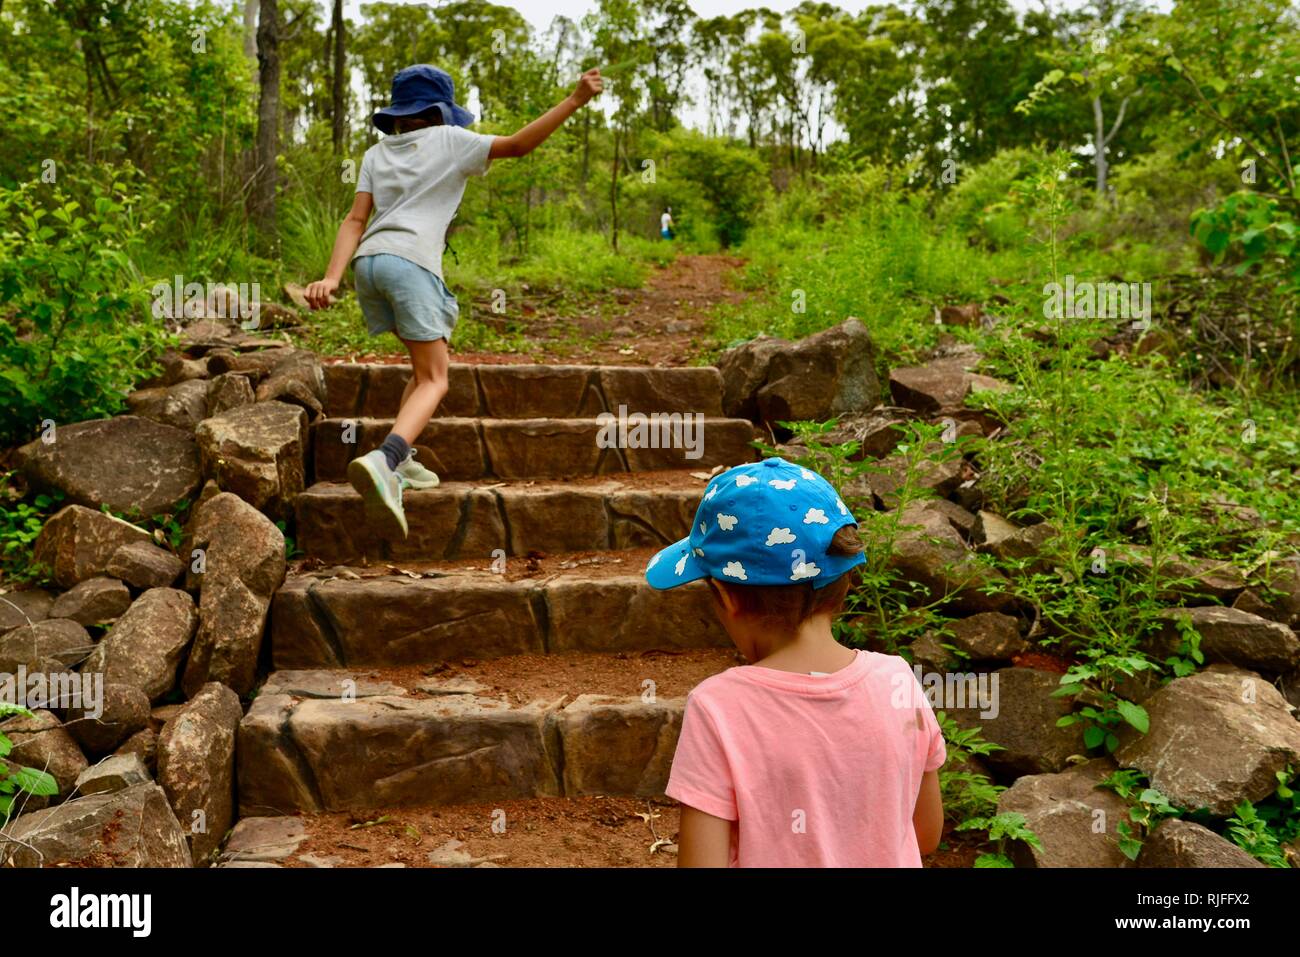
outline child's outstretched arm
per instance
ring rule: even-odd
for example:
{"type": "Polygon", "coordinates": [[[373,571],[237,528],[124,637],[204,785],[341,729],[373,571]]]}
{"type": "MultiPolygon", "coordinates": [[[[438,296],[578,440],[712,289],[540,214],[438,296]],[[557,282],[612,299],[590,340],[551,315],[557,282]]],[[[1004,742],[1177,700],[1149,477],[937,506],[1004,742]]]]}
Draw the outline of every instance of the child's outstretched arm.
{"type": "Polygon", "coordinates": [[[573,92],[556,106],[512,135],[504,137],[496,136],[489,152],[490,159],[521,157],[528,154],[543,142],[571,115],[603,90],[603,82],[598,69],[593,68],[583,74],[573,92]]]}
{"type": "Polygon", "coordinates": [[[304,295],[312,309],[324,308],[330,304],[333,293],[337,291],[347,266],[358,246],[373,208],[373,195],[369,192],[357,192],[351,209],[341,224],[338,231],[325,277],[308,285],[304,295]]]}

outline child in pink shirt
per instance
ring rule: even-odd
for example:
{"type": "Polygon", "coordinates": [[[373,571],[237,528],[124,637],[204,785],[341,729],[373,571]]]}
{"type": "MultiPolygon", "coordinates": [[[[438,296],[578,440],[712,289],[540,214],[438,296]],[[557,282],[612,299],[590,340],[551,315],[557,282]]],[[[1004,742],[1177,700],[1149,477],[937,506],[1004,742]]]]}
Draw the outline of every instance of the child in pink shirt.
{"type": "Polygon", "coordinates": [[[737,647],[751,663],[706,679],[690,693],[666,794],[682,804],[678,866],[811,867],[915,867],[939,844],[943,815],[937,774],[947,755],[937,721],[908,664],[900,657],[852,650],[835,641],[831,627],[851,584],[851,570],[864,560],[855,520],[830,484],[820,476],[776,457],[728,470],[709,481],[689,537],[659,552],[646,567],[647,582],[661,590],[703,578],[712,590],[717,615],[737,647]]]}

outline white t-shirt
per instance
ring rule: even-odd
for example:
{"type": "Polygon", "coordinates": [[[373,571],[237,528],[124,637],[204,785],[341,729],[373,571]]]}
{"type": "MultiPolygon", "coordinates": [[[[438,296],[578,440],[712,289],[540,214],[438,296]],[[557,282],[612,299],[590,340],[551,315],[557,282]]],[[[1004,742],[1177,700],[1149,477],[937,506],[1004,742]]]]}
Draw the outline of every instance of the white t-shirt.
{"type": "Polygon", "coordinates": [[[385,137],[365,152],[358,177],[357,192],[369,192],[373,195],[374,211],[353,258],[384,253],[405,258],[442,277],[442,255],[447,229],[461,201],[468,177],[486,174],[489,163],[489,153],[494,136],[475,133],[457,126],[433,126],[385,137]]]}
{"type": "Polygon", "coordinates": [[[672,216],[666,212],[661,217],[661,230],[668,230],[672,222],[672,216]]]}

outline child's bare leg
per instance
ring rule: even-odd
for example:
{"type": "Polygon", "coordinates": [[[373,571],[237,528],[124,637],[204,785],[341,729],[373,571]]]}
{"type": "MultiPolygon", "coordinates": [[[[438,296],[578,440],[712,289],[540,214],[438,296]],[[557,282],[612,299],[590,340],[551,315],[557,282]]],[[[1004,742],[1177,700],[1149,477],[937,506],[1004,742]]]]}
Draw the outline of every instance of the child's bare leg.
{"type": "Polygon", "coordinates": [[[449,352],[446,340],[441,339],[432,341],[403,341],[411,357],[413,374],[403,393],[400,410],[392,432],[402,438],[410,445],[414,443],[429,422],[448,389],[449,352]]]}

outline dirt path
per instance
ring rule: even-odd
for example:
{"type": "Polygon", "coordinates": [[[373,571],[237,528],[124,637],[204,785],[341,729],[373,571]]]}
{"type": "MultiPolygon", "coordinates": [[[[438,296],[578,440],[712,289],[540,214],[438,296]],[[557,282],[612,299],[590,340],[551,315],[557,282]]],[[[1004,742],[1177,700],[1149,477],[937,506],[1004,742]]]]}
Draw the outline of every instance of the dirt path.
{"type": "MultiPolygon", "coordinates": [[[[561,363],[619,365],[684,366],[710,346],[709,327],[713,310],[720,304],[741,302],[746,295],[734,288],[729,279],[745,260],[720,254],[682,255],[665,267],[653,269],[641,289],[612,289],[589,304],[584,311],[574,316],[527,315],[521,320],[526,337],[537,347],[528,353],[469,352],[458,349],[453,339],[452,358],[454,362],[485,364],[561,363]]],[[[353,355],[335,357],[326,361],[406,363],[406,354],[353,355]]],[[[476,305],[475,316],[488,323],[494,318],[476,305]]]]}

